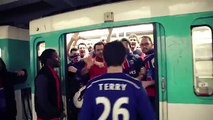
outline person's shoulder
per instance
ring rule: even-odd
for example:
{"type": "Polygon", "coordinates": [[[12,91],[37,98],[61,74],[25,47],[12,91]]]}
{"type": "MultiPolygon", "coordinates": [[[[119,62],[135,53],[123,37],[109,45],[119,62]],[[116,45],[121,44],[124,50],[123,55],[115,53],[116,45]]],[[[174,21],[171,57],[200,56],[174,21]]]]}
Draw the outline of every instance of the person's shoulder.
{"type": "Polygon", "coordinates": [[[144,54],[149,55],[155,54],[154,53],[154,49],[151,49],[149,50],[144,54]]]}
{"type": "Polygon", "coordinates": [[[123,73],[115,73],[114,75],[106,74],[103,75],[95,79],[97,80],[95,81],[99,80],[104,81],[108,81],[106,82],[110,81],[114,81],[116,83],[124,83],[129,84],[129,85],[138,89],[140,89],[141,85],[141,83],[139,82],[140,81],[131,76],[127,74],[123,73]]]}
{"type": "Polygon", "coordinates": [[[142,86],[140,81],[133,77],[127,74],[126,73],[124,78],[121,78],[126,80],[126,82],[127,82],[134,86],[135,88],[140,89],[142,86]]]}
{"type": "Polygon", "coordinates": [[[141,50],[137,49],[134,51],[133,50],[133,54],[140,56],[141,56],[142,52],[141,50]]]}
{"type": "Polygon", "coordinates": [[[39,71],[37,75],[37,76],[42,75],[47,76],[51,74],[51,71],[49,67],[45,66],[43,66],[39,71]]]}
{"type": "Polygon", "coordinates": [[[41,79],[45,78],[46,79],[47,78],[46,75],[42,74],[38,74],[36,78],[37,79],[41,79]]]}
{"type": "Polygon", "coordinates": [[[68,66],[66,67],[73,66],[73,62],[69,62],[67,65],[68,66]]]}
{"type": "Polygon", "coordinates": [[[97,81],[103,79],[103,76],[101,75],[99,75],[95,77],[88,81],[87,86],[94,83],[95,82],[99,82],[97,81]]]}
{"type": "Polygon", "coordinates": [[[129,53],[127,57],[130,59],[136,59],[140,58],[140,56],[136,54],[130,53],[129,53]]]}
{"type": "Polygon", "coordinates": [[[144,59],[144,63],[145,62],[152,60],[154,57],[154,53],[150,53],[152,54],[147,54],[144,59]]]}
{"type": "Polygon", "coordinates": [[[134,60],[135,62],[139,62],[139,63],[143,61],[141,57],[139,55],[131,54],[131,60],[134,60]]]}
{"type": "Polygon", "coordinates": [[[87,84],[87,88],[89,88],[93,86],[94,84],[105,81],[109,81],[108,80],[113,78],[110,78],[108,74],[107,73],[100,75],[96,76],[90,80],[89,80],[87,84]]]}
{"type": "Polygon", "coordinates": [[[39,84],[43,84],[48,82],[48,79],[46,75],[42,74],[38,74],[36,78],[35,79],[35,84],[36,82],[39,86],[39,84]]]}
{"type": "Polygon", "coordinates": [[[81,59],[77,62],[75,62],[71,65],[76,66],[78,66],[81,65],[79,66],[84,65],[86,64],[84,60],[82,59],[81,59]]]}
{"type": "Polygon", "coordinates": [[[142,87],[141,82],[133,77],[130,76],[130,75],[122,73],[117,73],[117,74],[115,73],[114,75],[110,74],[105,73],[107,74],[103,74],[96,77],[90,80],[87,84],[87,88],[93,88],[91,87],[95,85],[95,84],[100,82],[105,83],[105,82],[108,83],[124,83],[128,84],[133,87],[137,89],[140,89],[142,87]]]}

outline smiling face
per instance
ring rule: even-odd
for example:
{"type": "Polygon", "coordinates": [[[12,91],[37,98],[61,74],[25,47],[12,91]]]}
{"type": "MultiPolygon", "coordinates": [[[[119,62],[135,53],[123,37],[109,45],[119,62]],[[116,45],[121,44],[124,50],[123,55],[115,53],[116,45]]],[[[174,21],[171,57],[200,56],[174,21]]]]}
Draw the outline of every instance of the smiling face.
{"type": "Polygon", "coordinates": [[[86,48],[87,50],[86,45],[82,44],[81,43],[78,47],[79,51],[81,57],[84,57],[86,53],[86,48]]]}
{"type": "Polygon", "coordinates": [[[136,46],[137,42],[137,38],[135,37],[131,37],[129,38],[130,44],[132,46],[130,46],[132,50],[134,50],[136,46]]]}

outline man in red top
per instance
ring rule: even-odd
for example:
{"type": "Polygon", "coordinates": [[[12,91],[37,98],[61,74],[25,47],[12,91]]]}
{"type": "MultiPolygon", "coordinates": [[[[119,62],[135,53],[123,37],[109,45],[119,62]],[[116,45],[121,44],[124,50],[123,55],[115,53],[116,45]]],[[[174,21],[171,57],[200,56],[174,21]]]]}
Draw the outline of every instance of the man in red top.
{"type": "Polygon", "coordinates": [[[103,42],[99,42],[94,45],[95,58],[92,59],[91,56],[86,59],[85,61],[87,64],[86,70],[87,68],[90,76],[90,79],[92,79],[97,76],[98,76],[107,72],[107,66],[104,60],[103,55],[104,44],[103,42]]]}
{"type": "Polygon", "coordinates": [[[92,79],[97,76],[98,76],[107,72],[107,67],[103,57],[103,53],[104,45],[102,42],[99,42],[94,45],[94,50],[96,57],[95,56],[94,60],[96,63],[99,62],[99,65],[95,64],[93,64],[90,68],[89,72],[90,76],[90,79],[92,79]]]}

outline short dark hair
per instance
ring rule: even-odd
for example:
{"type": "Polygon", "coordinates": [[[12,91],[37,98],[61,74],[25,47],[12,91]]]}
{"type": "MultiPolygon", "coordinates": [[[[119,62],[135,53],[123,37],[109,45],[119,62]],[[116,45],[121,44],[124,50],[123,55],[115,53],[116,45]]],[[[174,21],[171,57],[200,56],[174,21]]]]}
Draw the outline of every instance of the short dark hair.
{"type": "Polygon", "coordinates": [[[143,36],[142,35],[141,40],[144,38],[149,40],[152,45],[153,43],[150,37],[148,36],[143,36]]]}
{"type": "Polygon", "coordinates": [[[104,43],[102,42],[98,42],[94,44],[94,51],[97,49],[95,49],[97,45],[103,45],[104,47],[104,43]]]}
{"type": "Polygon", "coordinates": [[[103,51],[103,55],[106,63],[108,67],[111,66],[121,66],[124,60],[126,53],[125,48],[121,42],[117,40],[106,44],[103,51]]]}
{"type": "Polygon", "coordinates": [[[70,54],[71,53],[74,51],[78,51],[78,49],[77,48],[73,48],[70,50],[70,54]]]}
{"type": "Polygon", "coordinates": [[[122,37],[121,42],[127,42],[129,46],[130,48],[131,46],[131,45],[128,39],[127,38],[123,38],[122,37]]]}
{"type": "Polygon", "coordinates": [[[79,43],[77,47],[78,47],[78,50],[80,45],[85,45],[86,49],[87,47],[88,46],[84,43],[79,43]]]}
{"type": "Polygon", "coordinates": [[[42,65],[46,64],[47,60],[53,56],[51,55],[57,51],[53,49],[47,49],[43,51],[39,58],[39,60],[40,60],[42,65]]]}

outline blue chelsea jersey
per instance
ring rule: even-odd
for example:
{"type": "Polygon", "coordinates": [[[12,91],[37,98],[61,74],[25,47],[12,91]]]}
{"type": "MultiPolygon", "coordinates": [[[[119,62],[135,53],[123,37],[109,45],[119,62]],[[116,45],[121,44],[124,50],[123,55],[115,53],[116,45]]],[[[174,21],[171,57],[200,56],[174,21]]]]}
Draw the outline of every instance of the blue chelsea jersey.
{"type": "Polygon", "coordinates": [[[154,114],[149,102],[147,95],[140,82],[137,80],[123,73],[107,73],[95,78],[88,83],[83,99],[83,104],[78,120],[154,120],[154,114]]]}
{"type": "Polygon", "coordinates": [[[149,77],[149,79],[155,80],[155,63],[154,59],[155,61],[154,56],[154,49],[152,49],[148,52],[150,53],[147,53],[144,59],[145,66],[147,71],[147,77],[149,77]]]}
{"type": "Polygon", "coordinates": [[[123,72],[130,75],[130,76],[134,77],[138,77],[139,72],[142,66],[144,66],[144,63],[140,56],[132,54],[133,53],[129,53],[123,64],[123,72]]]}

